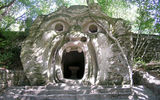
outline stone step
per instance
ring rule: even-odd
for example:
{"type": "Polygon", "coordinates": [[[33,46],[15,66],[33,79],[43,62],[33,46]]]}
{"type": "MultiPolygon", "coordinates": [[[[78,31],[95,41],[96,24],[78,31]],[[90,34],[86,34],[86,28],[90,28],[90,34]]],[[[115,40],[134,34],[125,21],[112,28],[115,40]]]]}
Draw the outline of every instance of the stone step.
{"type": "Polygon", "coordinates": [[[45,89],[44,87],[38,90],[38,87],[32,87],[32,90],[31,87],[24,88],[22,87],[18,87],[17,90],[13,87],[12,88],[8,88],[8,92],[7,89],[4,94],[0,96],[0,100],[159,100],[159,96],[154,95],[149,89],[143,86],[134,86],[133,88],[133,92],[131,90],[130,88],[96,88],[92,88],[92,85],[90,89],[71,89],[65,90],[61,88],[62,89],[45,89]],[[129,99],[130,95],[134,92],[134,94],[133,99],[129,99]],[[117,92],[112,92],[110,91],[114,90],[117,92]],[[21,92],[18,91],[21,90],[21,92]],[[33,89],[34,88],[36,89],[33,89]],[[12,92],[14,93],[11,93],[12,92]]]}
{"type": "Polygon", "coordinates": [[[65,89],[69,88],[76,89],[89,89],[93,87],[89,86],[70,86],[64,85],[66,86],[59,86],[50,85],[46,86],[18,86],[10,87],[10,89],[65,89]]]}
{"type": "Polygon", "coordinates": [[[131,89],[121,89],[111,88],[113,89],[109,88],[110,89],[106,88],[108,89],[82,89],[76,90],[68,89],[70,90],[56,89],[52,90],[42,89],[37,90],[35,89],[23,89],[25,90],[13,89],[9,90],[5,93],[10,94],[18,94],[16,93],[21,94],[33,94],[37,95],[48,94],[46,95],[55,94],[84,94],[99,93],[110,93],[115,94],[126,93],[130,94],[131,93],[131,89]]]}
{"type": "Polygon", "coordinates": [[[4,99],[1,100],[109,100],[128,100],[128,96],[132,94],[132,92],[130,88],[128,87],[123,87],[119,86],[115,87],[103,86],[97,85],[99,86],[93,86],[75,85],[57,84],[53,84],[55,85],[39,86],[16,86],[8,88],[3,95],[4,99]]]}
{"type": "Polygon", "coordinates": [[[61,83],[61,84],[52,85],[48,85],[47,84],[46,89],[65,89],[69,88],[70,90],[70,88],[75,89],[99,89],[112,88],[129,88],[129,85],[124,85],[123,87],[121,86],[114,86],[100,85],[94,85],[90,86],[84,85],[69,85],[61,83]]]}
{"type": "Polygon", "coordinates": [[[105,93],[99,93],[101,94],[97,93],[99,94],[80,94],[77,96],[78,100],[128,100],[128,98],[130,95],[125,93],[121,94],[117,94],[105,93]]]}
{"type": "Polygon", "coordinates": [[[101,90],[105,89],[110,90],[123,90],[121,91],[126,90],[131,89],[129,88],[98,88],[100,87],[89,88],[85,87],[87,88],[79,88],[69,87],[67,86],[63,88],[49,88],[45,87],[47,88],[43,87],[44,88],[40,87],[26,87],[28,88],[24,87],[19,87],[15,86],[17,87],[9,87],[8,90],[45,90],[43,89],[48,90],[88,90],[88,89],[92,90],[97,89],[101,90]]]}
{"type": "Polygon", "coordinates": [[[7,90],[7,94],[12,95],[16,94],[20,94],[29,95],[29,94],[36,95],[45,95],[43,94],[47,95],[58,94],[73,94],[80,93],[80,92],[75,91],[77,90],[25,90],[21,91],[15,90],[10,91],[12,90],[8,91],[7,90]]]}
{"type": "Polygon", "coordinates": [[[52,85],[40,86],[20,86],[10,87],[10,89],[14,88],[15,89],[68,89],[66,88],[72,89],[70,88],[75,89],[95,89],[96,87],[96,89],[111,88],[129,88],[129,86],[128,85],[121,87],[123,86],[115,86],[117,87],[113,86],[100,85],[94,86],[80,85],[70,85],[62,83],[58,84],[52,84],[54,85],[50,84],[52,85]]]}
{"type": "Polygon", "coordinates": [[[61,94],[63,95],[42,95],[38,96],[34,95],[6,95],[5,98],[7,100],[76,100],[76,96],[74,95],[67,95],[61,94]]]}
{"type": "Polygon", "coordinates": [[[9,87],[8,89],[46,89],[46,86],[11,86],[13,87],[9,87]]]}
{"type": "Polygon", "coordinates": [[[126,89],[126,90],[131,88],[129,87],[120,87],[116,86],[118,87],[114,87],[100,86],[66,86],[68,85],[61,86],[63,85],[59,86],[49,85],[47,86],[14,86],[7,89],[25,90],[31,89],[40,90],[44,89],[51,90],[60,89],[67,90],[71,90],[69,89],[75,90],[79,89],[83,90],[90,89],[107,89],[105,88],[110,89],[118,89],[122,90],[126,89]]]}
{"type": "Polygon", "coordinates": [[[99,94],[99,93],[97,94],[79,94],[75,95],[71,94],[64,94],[48,95],[37,95],[39,96],[35,95],[6,95],[5,98],[7,100],[20,100],[18,99],[23,100],[109,100],[107,99],[112,100],[128,100],[128,96],[130,95],[126,94],[115,94],[105,93],[101,94],[103,93],[99,94]]]}
{"type": "Polygon", "coordinates": [[[12,94],[10,95],[15,94],[33,94],[37,95],[48,94],[48,95],[53,94],[83,94],[98,93],[111,93],[115,94],[126,93],[130,94],[132,93],[130,88],[112,88],[98,89],[94,88],[96,89],[87,89],[89,88],[83,89],[75,89],[69,88],[71,89],[67,88],[69,89],[48,89],[42,88],[34,89],[33,87],[31,88],[25,88],[23,87],[19,88],[21,87],[16,88],[12,87],[13,88],[8,88],[8,91],[7,89],[6,94],[12,94]]]}

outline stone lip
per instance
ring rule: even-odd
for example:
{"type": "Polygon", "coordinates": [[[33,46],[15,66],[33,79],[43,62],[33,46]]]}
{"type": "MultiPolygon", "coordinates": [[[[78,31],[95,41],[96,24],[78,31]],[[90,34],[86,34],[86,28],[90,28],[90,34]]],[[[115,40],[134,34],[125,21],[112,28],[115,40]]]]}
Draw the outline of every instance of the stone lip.
{"type": "MultiPolygon", "coordinates": [[[[61,48],[59,52],[61,52],[58,54],[62,54],[62,52],[66,51],[67,52],[67,49],[70,49],[68,52],[73,51],[78,51],[78,49],[80,49],[84,52],[88,52],[87,51],[85,47],[85,44],[81,42],[77,41],[75,42],[69,42],[64,44],[61,48]]],[[[62,57],[62,56],[61,55],[61,57],[62,57]]]]}

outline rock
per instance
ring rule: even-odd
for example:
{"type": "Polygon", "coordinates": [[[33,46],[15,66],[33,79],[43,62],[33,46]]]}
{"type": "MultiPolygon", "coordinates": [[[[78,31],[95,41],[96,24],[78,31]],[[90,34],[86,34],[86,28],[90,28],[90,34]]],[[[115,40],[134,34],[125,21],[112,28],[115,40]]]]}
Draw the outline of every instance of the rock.
{"type": "Polygon", "coordinates": [[[126,25],[124,20],[118,20],[107,16],[103,14],[100,10],[98,5],[90,6],[91,7],[76,5],[78,6],[72,6],[68,8],[61,8],[54,12],[48,15],[43,16],[39,16],[34,22],[31,28],[29,36],[27,37],[22,46],[21,59],[23,66],[24,71],[32,86],[33,85],[40,85],[50,83],[56,83],[67,82],[81,84],[98,84],[115,85],[130,84],[131,79],[129,76],[133,73],[129,72],[130,67],[127,67],[126,61],[118,45],[111,37],[112,36],[119,40],[120,44],[124,50],[124,54],[127,56],[129,63],[131,60],[130,54],[131,52],[131,43],[132,43],[130,39],[131,35],[127,26],[126,25]],[[71,66],[77,67],[79,68],[70,68],[71,66]],[[75,73],[73,69],[78,69],[75,73]],[[88,11],[90,8],[90,14],[88,11]],[[116,34],[113,33],[116,32],[116,34]]]}

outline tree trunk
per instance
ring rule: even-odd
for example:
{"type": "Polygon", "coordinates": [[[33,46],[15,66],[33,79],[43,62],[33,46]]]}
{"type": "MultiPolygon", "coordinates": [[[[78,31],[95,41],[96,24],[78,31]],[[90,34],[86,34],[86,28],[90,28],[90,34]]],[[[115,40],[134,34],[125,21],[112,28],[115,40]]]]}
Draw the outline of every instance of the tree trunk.
{"type": "Polygon", "coordinates": [[[12,0],[11,2],[7,4],[0,7],[0,11],[1,10],[7,7],[9,7],[17,0],[12,0]]]}

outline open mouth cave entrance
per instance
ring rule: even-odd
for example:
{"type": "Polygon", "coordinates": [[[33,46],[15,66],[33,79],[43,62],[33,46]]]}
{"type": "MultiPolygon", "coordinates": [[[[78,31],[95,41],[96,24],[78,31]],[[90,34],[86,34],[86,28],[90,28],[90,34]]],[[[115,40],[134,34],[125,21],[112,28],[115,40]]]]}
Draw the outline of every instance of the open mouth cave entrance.
{"type": "Polygon", "coordinates": [[[62,61],[63,77],[69,79],[82,79],[82,78],[84,74],[84,69],[85,65],[84,54],[83,52],[79,53],[78,51],[73,51],[67,52],[65,51],[63,52],[62,61]]]}

